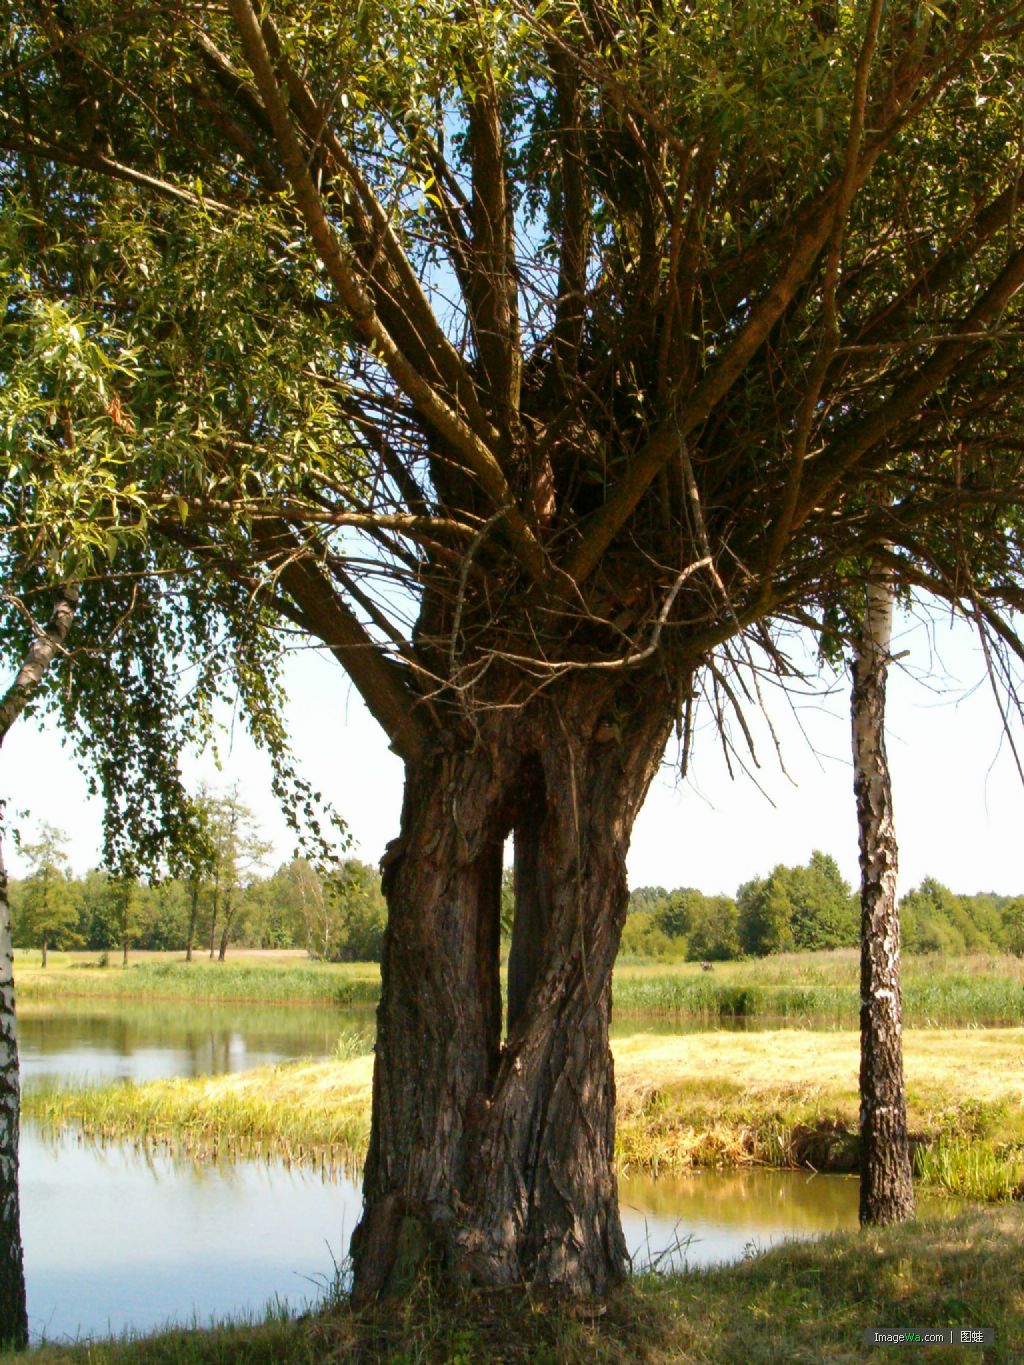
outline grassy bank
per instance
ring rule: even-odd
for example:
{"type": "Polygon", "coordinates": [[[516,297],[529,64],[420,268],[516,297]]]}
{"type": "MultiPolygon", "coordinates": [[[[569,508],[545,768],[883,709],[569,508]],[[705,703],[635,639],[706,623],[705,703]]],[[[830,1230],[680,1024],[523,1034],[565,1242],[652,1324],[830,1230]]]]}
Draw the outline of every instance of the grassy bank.
{"type": "MultiPolygon", "coordinates": [[[[619,964],[615,977],[615,1013],[715,1019],[761,1018],[856,1025],[859,1012],[859,954],[853,949],[815,953],[784,954],[761,959],[715,964],[712,972],[701,971],[699,964],[681,964],[670,969],[660,965],[619,964]]],[[[956,958],[906,957],[903,963],[904,1020],[912,1027],[996,1026],[1024,1023],[1024,961],[1010,956],[976,955],[956,958]]]]}
{"type": "Polygon", "coordinates": [[[44,969],[15,961],[16,988],[20,1000],[40,1000],[83,997],[165,1000],[187,999],[202,1002],[278,1004],[318,1003],[343,1006],[375,1003],[379,996],[379,970],[376,964],[316,964],[303,959],[268,964],[251,958],[220,964],[204,958],[187,965],[178,955],[167,955],[166,959],[130,964],[126,970],[116,966],[100,968],[92,962],[68,961],[44,969]]]}
{"type": "MultiPolygon", "coordinates": [[[[657,1173],[706,1166],[810,1166],[818,1170],[852,1170],[856,1160],[858,1036],[851,1032],[780,1031],[749,1033],[720,1032],[674,1036],[637,1035],[616,1041],[619,1161],[623,1169],[657,1173]]],[[[25,1114],[50,1126],[78,1125],[93,1137],[177,1144],[194,1155],[278,1154],[290,1159],[330,1159],[353,1167],[361,1162],[368,1133],[371,1059],[363,1055],[346,1061],[290,1064],[233,1075],[74,1091],[40,1091],[25,1095],[25,1114]]],[[[905,1043],[909,1118],[921,1178],[935,1187],[978,1199],[1006,1199],[1024,1191],[1024,1030],[908,1030],[905,1043]]]]}
{"type": "Polygon", "coordinates": [[[21,1357],[0,1356],[3,1364],[142,1365],[312,1365],[327,1361],[413,1365],[474,1365],[478,1360],[508,1365],[641,1365],[786,1365],[890,1361],[900,1348],[863,1346],[866,1327],[992,1327],[996,1345],[986,1348],[944,1347],[940,1358],[1008,1365],[1024,1356],[1024,1299],[1021,1292],[1019,1248],[1024,1237],[1024,1210],[1015,1205],[964,1213],[955,1219],[870,1232],[838,1234],[818,1242],[785,1246],[727,1268],[631,1279],[598,1312],[551,1302],[537,1296],[467,1294],[455,1301],[441,1301],[425,1287],[402,1307],[356,1317],[341,1301],[299,1321],[271,1313],[265,1323],[222,1327],[208,1331],[175,1331],[121,1342],[39,1349],[21,1357]]]}
{"type": "MultiPolygon", "coordinates": [[[[620,964],[614,977],[615,1011],[621,1021],[637,1016],[700,1020],[705,1023],[741,1019],[853,1026],[858,1018],[858,957],[854,950],[789,955],[717,965],[707,973],[697,964],[620,964]]],[[[219,965],[202,958],[187,966],[178,954],[152,955],[124,970],[116,966],[98,968],[95,955],[54,954],[46,971],[39,969],[37,957],[19,953],[15,964],[17,987],[22,1000],[80,996],[272,1003],[370,1004],[379,996],[379,970],[376,964],[315,964],[296,954],[246,954],[219,965]]],[[[905,1021],[912,1027],[984,1026],[1024,1024],[1024,962],[1013,957],[981,955],[957,958],[906,958],[904,966],[905,1021]]]]}

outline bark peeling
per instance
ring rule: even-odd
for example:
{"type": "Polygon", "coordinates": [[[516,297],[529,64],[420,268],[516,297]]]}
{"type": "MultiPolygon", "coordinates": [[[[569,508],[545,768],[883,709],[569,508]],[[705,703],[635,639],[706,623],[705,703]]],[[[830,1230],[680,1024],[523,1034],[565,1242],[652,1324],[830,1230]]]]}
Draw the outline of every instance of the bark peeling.
{"type": "Polygon", "coordinates": [[[0,845],[0,1345],[9,1344],[20,1349],[28,1344],[28,1332],[20,1220],[18,1176],[19,1072],[14,1001],[13,954],[6,870],[0,845]]]}
{"type": "Polygon", "coordinates": [[[900,925],[896,897],[898,862],[890,778],[885,743],[885,698],[893,613],[892,578],[880,573],[869,582],[862,632],[853,670],[852,713],[854,780],[860,841],[861,907],[860,1223],[889,1225],[913,1216],[914,1204],[903,1072],[900,972],[900,925]]]}

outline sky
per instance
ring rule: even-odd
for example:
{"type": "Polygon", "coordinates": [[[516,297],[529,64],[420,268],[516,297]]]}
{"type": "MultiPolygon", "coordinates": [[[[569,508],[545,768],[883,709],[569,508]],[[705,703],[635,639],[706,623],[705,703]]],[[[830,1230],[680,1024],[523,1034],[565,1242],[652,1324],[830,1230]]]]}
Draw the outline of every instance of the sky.
{"type": "MultiPolygon", "coordinates": [[[[672,743],[635,826],[628,864],[630,885],[696,886],[708,893],[734,893],[741,883],[780,864],[804,863],[814,848],[833,854],[851,885],[858,879],[846,678],[823,678],[789,704],[781,695],[769,703],[789,775],[781,771],[768,729],[751,716],[761,767],[755,772],[762,791],[741,771],[730,781],[713,728],[698,732],[689,777],[680,781],[672,743]]],[[[968,625],[939,618],[898,621],[892,652],[908,654],[890,672],[887,723],[903,893],[929,874],[960,892],[1024,893],[1024,790],[1005,739],[976,638],[968,625]]],[[[349,822],[356,856],[375,864],[400,824],[402,765],[336,662],[312,649],[294,652],[287,663],[288,718],[299,769],[349,822]]],[[[79,873],[98,862],[101,812],[56,733],[22,720],[11,729],[2,751],[0,785],[12,808],[28,809],[19,824],[28,838],[44,819],[67,832],[72,866],[79,873]]],[[[227,726],[222,742],[220,772],[209,754],[182,754],[182,766],[189,784],[238,785],[282,860],[290,855],[293,842],[271,796],[269,766],[240,729],[227,726]]],[[[14,847],[5,850],[12,876],[27,870],[14,847]]]]}

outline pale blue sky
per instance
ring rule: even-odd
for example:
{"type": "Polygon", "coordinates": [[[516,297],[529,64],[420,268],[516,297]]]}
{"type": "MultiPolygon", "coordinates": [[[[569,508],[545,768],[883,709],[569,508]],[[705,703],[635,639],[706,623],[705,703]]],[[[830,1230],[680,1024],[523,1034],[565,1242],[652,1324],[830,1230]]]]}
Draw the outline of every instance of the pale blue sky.
{"type": "MultiPolygon", "coordinates": [[[[1005,742],[975,637],[968,626],[937,618],[931,627],[902,621],[893,648],[911,653],[890,675],[889,742],[901,855],[901,891],[930,873],[960,891],[1024,892],[1024,857],[1021,838],[1024,792],[1005,742]]],[[[846,682],[840,679],[831,696],[796,698],[805,739],[781,696],[772,707],[792,780],[781,774],[766,728],[757,726],[761,764],[758,776],[774,807],[743,774],[730,783],[714,733],[706,728],[698,737],[691,776],[681,784],[672,766],[672,749],[637,822],[629,860],[630,884],[696,885],[708,892],[735,892],[738,884],[780,862],[803,863],[814,847],[831,852],[850,881],[857,877],[855,816],[852,796],[846,682]]],[[[349,821],[362,858],[374,863],[398,828],[402,767],[337,664],[311,650],[294,654],[288,666],[289,718],[300,769],[349,821]]],[[[54,735],[24,723],[15,726],[2,749],[2,787],[13,804],[68,831],[73,866],[81,872],[99,857],[100,817],[73,762],[54,735]]],[[[291,840],[270,794],[268,766],[243,733],[223,742],[224,771],[218,776],[208,758],[185,756],[189,781],[239,782],[244,798],[256,810],[282,858],[291,853],[291,840]]],[[[7,849],[13,874],[22,870],[16,850],[7,849]]]]}

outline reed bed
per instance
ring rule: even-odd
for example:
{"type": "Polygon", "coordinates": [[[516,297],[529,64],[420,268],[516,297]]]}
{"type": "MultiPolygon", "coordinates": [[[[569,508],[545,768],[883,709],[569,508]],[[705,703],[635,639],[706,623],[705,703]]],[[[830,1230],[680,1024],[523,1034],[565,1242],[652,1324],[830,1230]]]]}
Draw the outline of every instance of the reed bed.
{"type": "MultiPolygon", "coordinates": [[[[859,1012],[859,956],[855,949],[826,952],[775,955],[770,958],[714,964],[712,972],[702,971],[699,964],[679,964],[672,968],[623,964],[618,967],[613,987],[616,1015],[703,1019],[708,1022],[765,1019],[835,1027],[856,1025],[859,1012]]],[[[948,959],[928,956],[903,959],[903,994],[905,1022],[911,1027],[1004,1026],[1024,1024],[1024,962],[1008,955],[977,955],[948,959]]]]}
{"type": "Polygon", "coordinates": [[[144,962],[122,969],[114,967],[102,968],[77,964],[55,971],[19,967],[15,975],[19,998],[32,1000],[84,996],[116,998],[187,999],[203,1002],[256,1002],[262,1004],[319,1003],[344,1006],[376,1003],[379,996],[379,971],[375,964],[313,964],[267,966],[245,962],[220,964],[172,962],[144,962]]]}
{"type": "MultiPolygon", "coordinates": [[[[769,958],[716,964],[711,972],[702,971],[699,964],[620,964],[614,978],[615,1013],[620,1020],[642,1017],[675,1021],[694,1020],[707,1027],[738,1020],[834,1028],[856,1026],[859,1011],[858,956],[854,949],[829,952],[778,955],[769,958]]],[[[325,964],[292,957],[269,964],[249,958],[221,964],[162,959],[102,969],[82,957],[44,971],[21,960],[15,964],[19,999],[42,1001],[74,996],[291,1004],[373,1005],[379,998],[379,969],[376,964],[325,964]]],[[[1024,1024],[1024,962],[995,954],[951,959],[907,957],[904,964],[904,1009],[910,1027],[1005,1026],[1024,1024]]]]}

